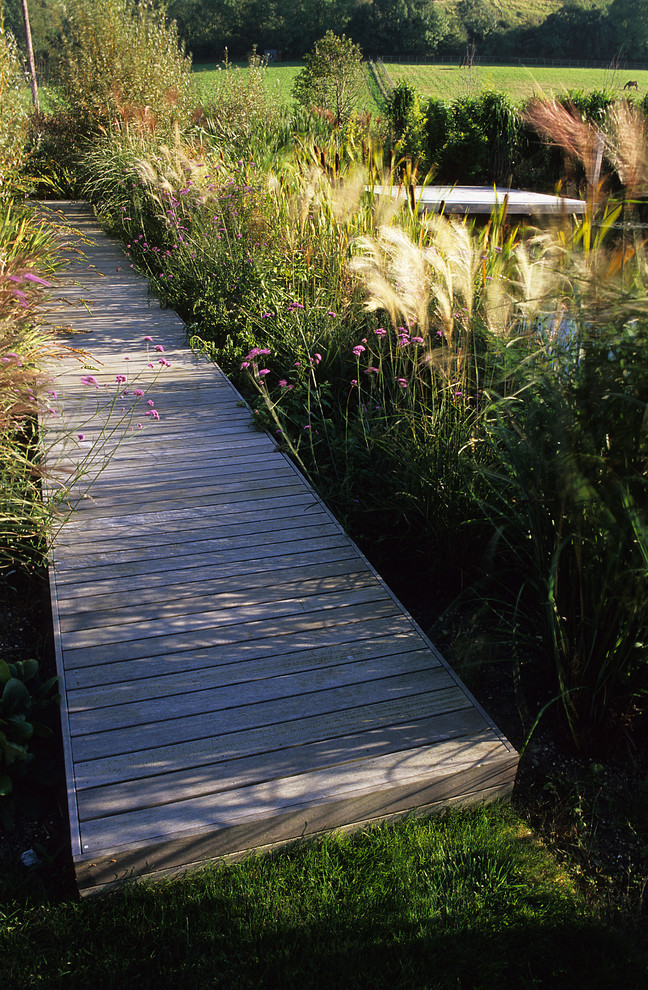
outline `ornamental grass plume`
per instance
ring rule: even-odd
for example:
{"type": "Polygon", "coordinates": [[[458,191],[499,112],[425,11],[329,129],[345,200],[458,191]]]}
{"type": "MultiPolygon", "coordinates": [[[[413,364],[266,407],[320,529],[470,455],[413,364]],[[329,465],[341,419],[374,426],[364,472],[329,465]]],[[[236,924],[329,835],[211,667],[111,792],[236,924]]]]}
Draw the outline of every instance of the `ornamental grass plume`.
{"type": "Polygon", "coordinates": [[[362,279],[366,293],[365,308],[369,311],[386,310],[394,326],[401,322],[416,327],[423,337],[428,337],[432,328],[436,329],[451,347],[456,343],[456,327],[458,318],[465,329],[469,326],[474,310],[477,278],[481,263],[481,250],[477,239],[465,222],[434,215],[426,220],[423,233],[428,244],[417,244],[400,227],[380,226],[377,237],[359,237],[355,243],[361,253],[351,259],[348,267],[362,279]]]}
{"type": "Polygon", "coordinates": [[[583,165],[588,183],[588,199],[591,206],[595,206],[597,201],[603,155],[605,144],[605,136],[601,129],[582,118],[574,105],[566,106],[556,100],[550,100],[544,97],[537,97],[531,99],[522,117],[524,121],[546,137],[553,144],[561,148],[569,157],[578,161],[583,165]]]}
{"type": "Polygon", "coordinates": [[[609,109],[606,120],[606,156],[615,168],[629,196],[645,196],[648,185],[648,136],[645,116],[642,110],[625,100],[614,102],[609,109]]]}

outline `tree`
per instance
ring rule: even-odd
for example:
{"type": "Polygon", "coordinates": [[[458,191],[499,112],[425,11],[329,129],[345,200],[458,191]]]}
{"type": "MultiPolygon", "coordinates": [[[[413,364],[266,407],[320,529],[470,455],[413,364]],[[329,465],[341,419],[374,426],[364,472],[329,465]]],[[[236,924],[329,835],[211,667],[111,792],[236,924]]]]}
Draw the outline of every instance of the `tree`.
{"type": "Polygon", "coordinates": [[[481,42],[497,28],[497,18],[495,12],[485,0],[461,0],[457,6],[457,11],[471,42],[481,42]]]}
{"type": "Polygon", "coordinates": [[[36,71],[28,6],[27,0],[22,0],[22,8],[26,41],[27,56],[29,68],[33,104],[37,114],[40,112],[38,94],[36,71]]]}
{"type": "Polygon", "coordinates": [[[607,10],[607,16],[613,27],[616,37],[618,49],[628,58],[642,58],[648,49],[648,0],[613,0],[607,10]]]}
{"type": "Polygon", "coordinates": [[[348,120],[366,83],[362,49],[343,34],[340,38],[330,31],[316,43],[312,52],[304,56],[305,66],[296,77],[293,85],[292,96],[306,107],[315,107],[331,111],[340,127],[348,120]]]}

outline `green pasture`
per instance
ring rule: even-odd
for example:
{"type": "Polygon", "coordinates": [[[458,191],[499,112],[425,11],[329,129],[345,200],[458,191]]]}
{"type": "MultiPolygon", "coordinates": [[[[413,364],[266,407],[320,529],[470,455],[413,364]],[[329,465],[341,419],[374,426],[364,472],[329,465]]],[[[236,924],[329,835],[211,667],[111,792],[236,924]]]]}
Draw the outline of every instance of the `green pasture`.
{"type": "Polygon", "coordinates": [[[637,94],[641,97],[648,91],[648,71],[561,67],[517,66],[486,66],[460,67],[458,62],[439,64],[416,64],[386,63],[385,68],[392,83],[406,82],[413,85],[426,97],[434,96],[449,100],[464,96],[475,96],[486,91],[506,92],[515,103],[533,95],[559,96],[568,91],[610,90],[622,94],[625,83],[631,79],[638,82],[637,94]]]}
{"type": "MultiPolygon", "coordinates": [[[[424,97],[435,96],[450,100],[464,96],[475,96],[484,91],[506,92],[515,103],[535,94],[558,96],[568,91],[610,90],[623,95],[625,83],[630,79],[637,80],[639,90],[629,92],[640,97],[648,92],[648,71],[622,71],[611,69],[522,66],[477,66],[462,69],[456,62],[443,64],[418,64],[386,63],[385,68],[393,85],[403,81],[416,86],[424,97]]],[[[270,64],[265,71],[266,87],[270,93],[278,93],[282,103],[290,104],[294,79],[302,67],[302,62],[270,64]]],[[[193,67],[193,80],[197,99],[206,101],[213,92],[219,75],[226,70],[222,64],[198,64],[193,67]]],[[[365,108],[375,113],[379,110],[377,90],[369,73],[365,108]]],[[[230,70],[241,72],[244,76],[248,71],[247,64],[234,64],[230,70]]]]}
{"type": "MultiPolygon", "coordinates": [[[[303,62],[291,63],[269,64],[265,70],[265,81],[268,91],[273,94],[278,92],[282,102],[288,104],[291,100],[291,91],[295,77],[303,67],[303,62]]],[[[202,99],[207,99],[212,94],[219,77],[226,70],[223,63],[195,64],[192,69],[195,93],[202,99]]],[[[233,63],[229,71],[237,71],[246,76],[249,70],[246,63],[233,63]]]]}

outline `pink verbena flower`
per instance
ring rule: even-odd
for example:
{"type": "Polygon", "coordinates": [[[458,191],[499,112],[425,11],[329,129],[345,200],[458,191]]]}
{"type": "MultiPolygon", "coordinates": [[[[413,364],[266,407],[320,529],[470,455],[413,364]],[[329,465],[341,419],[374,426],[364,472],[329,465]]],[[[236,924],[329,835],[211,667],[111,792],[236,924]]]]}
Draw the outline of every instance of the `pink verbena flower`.
{"type": "Polygon", "coordinates": [[[98,388],[99,384],[95,376],[87,375],[88,376],[83,376],[81,380],[83,384],[88,385],[92,385],[98,388]]]}

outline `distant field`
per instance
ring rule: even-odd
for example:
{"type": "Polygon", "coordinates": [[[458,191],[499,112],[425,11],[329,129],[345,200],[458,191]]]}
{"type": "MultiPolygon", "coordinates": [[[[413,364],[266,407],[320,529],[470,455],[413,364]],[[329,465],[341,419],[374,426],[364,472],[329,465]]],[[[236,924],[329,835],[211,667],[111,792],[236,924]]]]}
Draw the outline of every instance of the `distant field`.
{"type": "MultiPolygon", "coordinates": [[[[476,66],[471,69],[461,68],[455,63],[442,65],[386,63],[385,68],[393,84],[404,81],[416,86],[424,96],[438,96],[446,100],[491,90],[506,92],[515,103],[534,94],[559,95],[569,90],[588,91],[606,89],[622,94],[625,82],[630,78],[638,82],[637,96],[641,97],[648,93],[648,71],[614,72],[609,69],[599,69],[546,67],[476,66]]],[[[302,67],[302,63],[275,63],[265,69],[265,82],[269,90],[278,93],[281,102],[288,104],[291,100],[291,90],[295,78],[302,67]]],[[[193,66],[194,87],[198,100],[208,100],[218,76],[225,70],[213,64],[193,66]]],[[[375,115],[379,111],[375,89],[369,78],[368,91],[363,106],[375,115]]],[[[249,70],[245,62],[228,71],[239,71],[245,76],[249,70]]]]}
{"type": "Polygon", "coordinates": [[[638,82],[638,95],[643,97],[648,91],[648,71],[614,72],[609,69],[522,67],[476,66],[472,68],[460,68],[457,63],[441,65],[413,65],[388,63],[384,65],[393,84],[404,81],[415,85],[423,95],[450,99],[491,90],[506,92],[515,103],[534,94],[559,95],[569,90],[585,91],[609,89],[620,94],[626,81],[632,79],[638,82]]]}
{"type": "MultiPolygon", "coordinates": [[[[281,63],[269,65],[265,71],[265,81],[268,88],[279,93],[282,102],[288,103],[291,99],[291,89],[295,77],[303,66],[303,63],[281,63]]],[[[220,67],[216,64],[203,65],[203,64],[194,65],[192,70],[196,92],[202,100],[208,98],[218,77],[224,70],[221,62],[220,67]]],[[[247,63],[236,63],[230,70],[240,71],[245,77],[249,71],[247,63]]]]}

